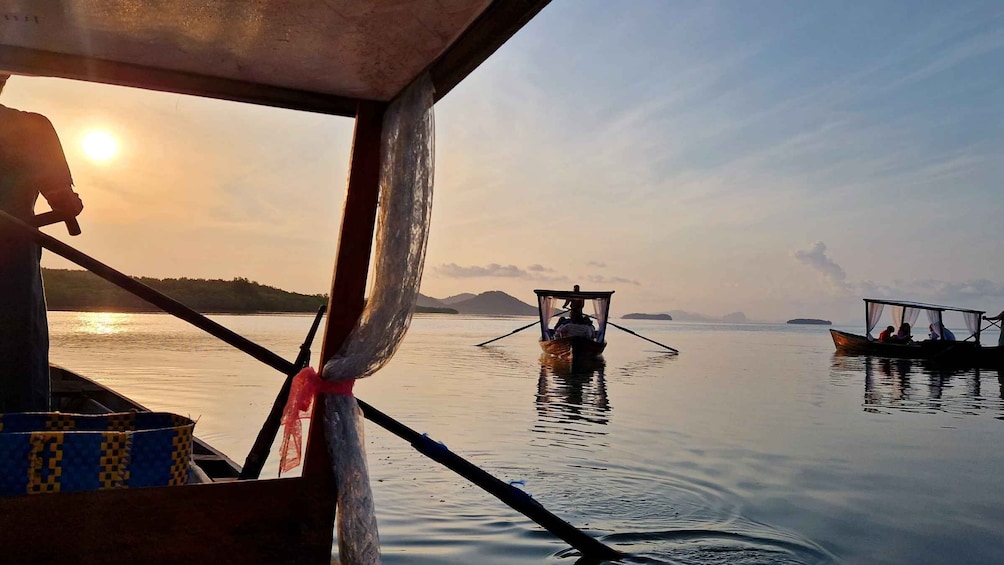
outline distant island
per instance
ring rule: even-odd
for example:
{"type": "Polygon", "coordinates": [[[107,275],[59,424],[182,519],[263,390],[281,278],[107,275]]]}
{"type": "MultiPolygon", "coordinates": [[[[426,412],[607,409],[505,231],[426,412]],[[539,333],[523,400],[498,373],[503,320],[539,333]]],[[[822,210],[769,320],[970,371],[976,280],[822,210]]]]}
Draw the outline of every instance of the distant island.
{"type": "Polygon", "coordinates": [[[831,325],[831,321],[818,319],[796,318],[796,319],[787,320],[787,324],[817,325],[831,325]]]}
{"type": "MultiPolygon", "coordinates": [[[[465,293],[441,299],[433,298],[422,294],[418,296],[417,306],[426,310],[433,309],[445,309],[464,315],[511,316],[538,316],[538,308],[522,301],[504,292],[495,290],[477,294],[465,293]]],[[[416,309],[416,313],[422,311],[416,309]]]]}
{"type": "Polygon", "coordinates": [[[631,313],[623,316],[622,315],[622,319],[650,320],[673,320],[672,316],[668,314],[657,314],[635,313],[631,313]]]}
{"type": "MultiPolygon", "coordinates": [[[[313,295],[288,292],[239,277],[231,280],[178,278],[160,279],[145,277],[133,277],[138,281],[202,313],[283,313],[314,312],[328,300],[326,295],[319,294],[313,295]]],[[[88,271],[61,269],[43,269],[43,281],[48,309],[52,311],[154,312],[161,312],[159,308],[123,290],[88,271]]]]}
{"type": "MultiPolygon", "coordinates": [[[[327,294],[305,294],[286,291],[240,277],[231,280],[215,279],[133,277],[138,281],[201,313],[245,314],[292,313],[313,313],[329,300],[327,294]]],[[[48,311],[119,312],[161,312],[158,308],[87,271],[43,268],[43,279],[48,311]]],[[[495,290],[477,294],[464,293],[440,299],[418,294],[414,313],[444,315],[507,316],[538,317],[538,308],[501,291],[495,290]]],[[[681,311],[657,314],[633,313],[623,315],[622,319],[696,321],[740,323],[747,321],[743,313],[736,312],[717,318],[681,311]]],[[[830,324],[829,321],[796,319],[788,323],[830,324]]]]}
{"type": "MultiPolygon", "coordinates": [[[[294,293],[265,285],[240,277],[231,280],[178,278],[160,279],[135,276],[136,280],[202,313],[222,313],[245,314],[270,313],[312,313],[328,301],[327,295],[294,293]]],[[[86,270],[42,269],[48,311],[133,312],[161,312],[159,308],[123,290],[86,270]]],[[[434,313],[457,314],[457,310],[449,307],[418,307],[414,310],[419,313],[434,313]]]]}

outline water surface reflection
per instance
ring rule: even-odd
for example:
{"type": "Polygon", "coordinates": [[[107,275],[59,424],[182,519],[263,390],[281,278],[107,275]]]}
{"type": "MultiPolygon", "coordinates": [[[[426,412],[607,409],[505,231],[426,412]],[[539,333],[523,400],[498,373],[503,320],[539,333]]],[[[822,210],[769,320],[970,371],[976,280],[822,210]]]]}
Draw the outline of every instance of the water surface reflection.
{"type": "Polygon", "coordinates": [[[537,431],[552,432],[558,429],[568,433],[582,430],[570,428],[575,424],[585,424],[606,425],[608,421],[608,413],[611,409],[605,380],[605,362],[601,359],[574,365],[567,361],[554,358],[546,355],[541,355],[536,406],[540,424],[537,431]]]}
{"type": "Polygon", "coordinates": [[[922,360],[889,358],[870,356],[853,356],[834,354],[831,374],[832,380],[839,381],[850,375],[863,374],[864,391],[863,405],[864,411],[882,413],[892,410],[919,413],[932,413],[939,412],[963,415],[977,415],[989,413],[998,419],[1004,419],[1004,371],[974,368],[960,369],[932,365],[922,360]]]}

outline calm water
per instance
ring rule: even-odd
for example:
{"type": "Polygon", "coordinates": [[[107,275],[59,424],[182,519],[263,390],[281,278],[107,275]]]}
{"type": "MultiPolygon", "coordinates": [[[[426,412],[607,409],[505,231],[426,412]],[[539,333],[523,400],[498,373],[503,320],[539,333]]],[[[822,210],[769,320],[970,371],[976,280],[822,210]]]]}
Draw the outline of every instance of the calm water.
{"type": "MultiPolygon", "coordinates": [[[[357,384],[356,395],[504,480],[523,481],[523,488],[555,514],[633,556],[631,563],[1004,563],[1004,377],[993,371],[933,374],[912,363],[836,356],[826,328],[813,326],[697,324],[616,320],[621,325],[682,351],[678,358],[662,354],[658,347],[611,327],[604,367],[574,375],[542,364],[532,328],[482,348],[471,346],[531,322],[526,318],[417,317],[399,353],[383,371],[357,384]]],[[[166,315],[51,314],[52,360],[105,383],[153,409],[171,410],[197,418],[196,433],[242,462],[282,380],[272,369],[166,315]]],[[[369,422],[367,448],[386,563],[574,563],[576,554],[527,519],[369,422]]],[[[312,320],[307,316],[215,316],[216,321],[292,360],[312,320]]],[[[273,458],[264,473],[274,477],[278,464],[273,458]]]]}

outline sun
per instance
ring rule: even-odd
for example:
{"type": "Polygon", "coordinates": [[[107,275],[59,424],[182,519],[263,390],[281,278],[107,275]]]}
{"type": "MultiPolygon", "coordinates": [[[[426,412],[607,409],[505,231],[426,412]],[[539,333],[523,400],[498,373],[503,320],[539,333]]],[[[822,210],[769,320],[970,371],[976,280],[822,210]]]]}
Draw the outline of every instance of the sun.
{"type": "Polygon", "coordinates": [[[115,138],[107,132],[102,130],[93,130],[86,134],[82,141],[82,147],[85,154],[92,160],[102,162],[108,161],[115,157],[118,152],[118,144],[115,138]]]}

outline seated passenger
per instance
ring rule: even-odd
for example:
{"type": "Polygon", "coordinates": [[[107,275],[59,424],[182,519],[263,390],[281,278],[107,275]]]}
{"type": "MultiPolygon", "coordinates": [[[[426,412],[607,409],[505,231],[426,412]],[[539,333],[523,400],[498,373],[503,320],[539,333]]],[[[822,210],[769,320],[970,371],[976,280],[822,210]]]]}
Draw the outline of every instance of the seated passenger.
{"type": "Polygon", "coordinates": [[[896,329],[890,325],[884,330],[880,333],[878,337],[878,341],[883,342],[889,342],[893,340],[893,333],[896,329]]]}
{"type": "Polygon", "coordinates": [[[941,336],[938,331],[936,325],[932,323],[929,326],[929,333],[928,340],[940,340],[941,336]]]}
{"type": "Polygon", "coordinates": [[[942,339],[946,341],[956,341],[956,337],[953,332],[952,332],[946,327],[942,326],[942,339]]]}
{"type": "Polygon", "coordinates": [[[908,343],[912,341],[911,328],[909,323],[903,322],[897,332],[893,338],[893,341],[899,343],[908,343]]]}

